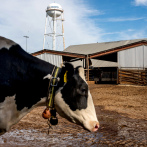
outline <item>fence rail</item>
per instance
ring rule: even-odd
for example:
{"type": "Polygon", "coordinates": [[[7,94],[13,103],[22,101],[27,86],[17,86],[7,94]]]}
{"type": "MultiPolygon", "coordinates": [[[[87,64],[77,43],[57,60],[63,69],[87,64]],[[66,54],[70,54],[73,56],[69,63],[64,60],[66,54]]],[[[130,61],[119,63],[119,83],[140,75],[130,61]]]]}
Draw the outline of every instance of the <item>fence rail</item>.
{"type": "Polygon", "coordinates": [[[119,69],[118,72],[118,83],[123,84],[139,85],[147,85],[147,70],[143,69],[127,69],[129,70],[125,69],[119,69]]]}

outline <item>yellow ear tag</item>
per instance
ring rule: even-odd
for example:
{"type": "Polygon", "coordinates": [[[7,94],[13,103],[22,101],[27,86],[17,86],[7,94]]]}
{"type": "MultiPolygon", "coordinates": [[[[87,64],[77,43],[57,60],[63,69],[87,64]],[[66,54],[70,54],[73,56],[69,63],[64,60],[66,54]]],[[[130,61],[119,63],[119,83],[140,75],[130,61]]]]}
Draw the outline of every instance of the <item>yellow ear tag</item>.
{"type": "Polygon", "coordinates": [[[69,71],[66,71],[64,75],[64,83],[67,83],[67,72],[69,71]]]}

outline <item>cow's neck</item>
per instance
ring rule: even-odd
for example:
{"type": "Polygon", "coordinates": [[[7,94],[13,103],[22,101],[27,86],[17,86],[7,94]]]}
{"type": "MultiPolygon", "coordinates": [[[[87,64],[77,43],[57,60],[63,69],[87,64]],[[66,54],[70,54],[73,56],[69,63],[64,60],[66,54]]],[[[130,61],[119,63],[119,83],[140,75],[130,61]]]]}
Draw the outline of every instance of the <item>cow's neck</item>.
{"type": "Polygon", "coordinates": [[[25,82],[21,83],[21,88],[19,88],[19,90],[16,95],[16,102],[18,102],[18,107],[17,105],[18,110],[22,110],[25,107],[30,108],[35,105],[39,102],[43,104],[44,103],[40,102],[43,97],[44,100],[47,95],[48,86],[49,82],[49,79],[43,79],[47,74],[51,74],[54,67],[55,66],[43,61],[36,58],[32,59],[34,60],[31,59],[31,62],[33,62],[29,64],[30,61],[28,61],[28,65],[26,68],[27,71],[25,75],[25,82]],[[22,94],[23,92],[23,96],[22,94]]]}
{"type": "Polygon", "coordinates": [[[47,95],[48,86],[49,82],[49,79],[43,79],[47,74],[51,74],[54,67],[54,65],[39,59],[27,53],[23,50],[19,47],[21,46],[15,45],[17,46],[14,46],[8,51],[10,55],[9,54],[11,69],[10,73],[14,73],[12,74],[7,75],[6,80],[7,81],[11,81],[8,83],[8,87],[6,90],[4,89],[3,91],[7,91],[6,93],[4,92],[2,100],[3,102],[5,99],[5,97],[10,97],[15,95],[15,102],[17,106],[17,110],[20,111],[24,109],[25,107],[29,109],[38,104],[36,103],[40,102],[42,105],[43,103],[42,101],[41,103],[42,97],[44,100],[47,95]]]}

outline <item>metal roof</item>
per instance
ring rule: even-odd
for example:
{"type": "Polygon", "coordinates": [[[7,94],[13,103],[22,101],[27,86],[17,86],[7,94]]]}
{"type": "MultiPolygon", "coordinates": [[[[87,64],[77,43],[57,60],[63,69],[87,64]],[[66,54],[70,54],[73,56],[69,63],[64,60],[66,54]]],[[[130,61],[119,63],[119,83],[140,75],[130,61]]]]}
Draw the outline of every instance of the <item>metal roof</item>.
{"type": "MultiPolygon", "coordinates": [[[[118,67],[118,63],[117,62],[103,61],[104,60],[91,59],[92,65],[94,67],[118,67]]],[[[83,66],[83,61],[79,60],[77,61],[71,62],[71,65],[72,63],[74,67],[81,66],[83,66]]]]}
{"type": "Polygon", "coordinates": [[[128,45],[134,43],[142,41],[147,41],[147,38],[143,38],[145,39],[141,39],[127,40],[118,41],[110,42],[106,42],[98,43],[88,44],[74,45],[67,47],[64,51],[64,52],[68,52],[73,53],[83,54],[88,55],[86,54],[91,54],[104,51],[115,48],[128,45]]]}
{"type": "Polygon", "coordinates": [[[35,56],[46,53],[59,55],[63,56],[67,56],[77,58],[85,58],[85,55],[84,54],[72,53],[68,52],[58,51],[45,49],[43,50],[42,50],[32,53],[33,56],[35,56]]]}

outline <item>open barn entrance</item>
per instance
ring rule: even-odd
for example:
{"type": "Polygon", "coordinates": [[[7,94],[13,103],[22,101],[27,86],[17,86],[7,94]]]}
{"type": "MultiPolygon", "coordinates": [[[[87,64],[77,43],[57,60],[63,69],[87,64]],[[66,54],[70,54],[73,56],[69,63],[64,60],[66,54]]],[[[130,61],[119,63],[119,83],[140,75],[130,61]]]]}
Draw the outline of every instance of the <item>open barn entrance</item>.
{"type": "MultiPolygon", "coordinates": [[[[99,68],[89,69],[89,81],[94,81],[95,84],[117,84],[117,67],[103,67],[99,68]]],[[[86,69],[85,71],[85,76],[86,74],[86,69]]],[[[86,78],[87,80],[87,77],[86,78]]]]}

